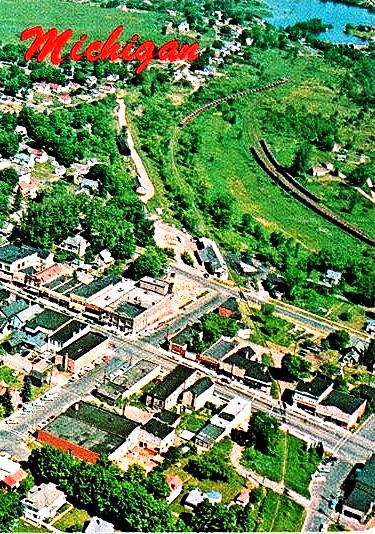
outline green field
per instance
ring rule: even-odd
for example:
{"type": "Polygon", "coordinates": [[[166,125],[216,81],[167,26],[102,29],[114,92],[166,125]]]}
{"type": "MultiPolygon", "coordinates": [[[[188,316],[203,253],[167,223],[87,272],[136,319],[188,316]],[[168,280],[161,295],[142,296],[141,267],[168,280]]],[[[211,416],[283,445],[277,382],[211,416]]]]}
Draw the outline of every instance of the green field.
{"type": "Polygon", "coordinates": [[[259,518],[259,527],[255,530],[262,532],[300,532],[302,527],[305,514],[303,507],[293,501],[286,496],[278,494],[268,490],[265,499],[262,501],[258,516],[259,518]]]}
{"type": "Polygon", "coordinates": [[[141,39],[154,39],[162,42],[160,18],[154,13],[138,13],[124,12],[117,9],[105,9],[96,5],[75,3],[64,0],[9,0],[2,0],[0,14],[0,26],[2,31],[1,38],[2,42],[19,42],[19,35],[23,29],[39,25],[46,29],[56,26],[60,31],[70,28],[76,32],[77,38],[83,33],[87,34],[89,39],[102,39],[108,37],[112,30],[118,25],[124,25],[123,42],[136,33],[139,34],[141,39]]]}
{"type": "Polygon", "coordinates": [[[309,490],[309,486],[311,479],[311,474],[315,472],[316,468],[320,461],[320,459],[314,450],[307,451],[305,442],[289,434],[282,433],[274,455],[267,455],[252,447],[248,447],[245,451],[242,460],[243,465],[268,478],[278,482],[283,479],[284,464],[285,464],[284,481],[285,487],[295,491],[306,498],[310,497],[309,490]]]}

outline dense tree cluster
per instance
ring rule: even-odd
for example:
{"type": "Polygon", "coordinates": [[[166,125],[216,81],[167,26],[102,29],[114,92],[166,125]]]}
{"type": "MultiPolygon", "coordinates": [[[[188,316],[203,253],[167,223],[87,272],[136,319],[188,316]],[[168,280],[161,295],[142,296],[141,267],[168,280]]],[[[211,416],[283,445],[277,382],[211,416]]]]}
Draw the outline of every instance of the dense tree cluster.
{"type": "Polygon", "coordinates": [[[38,481],[51,481],[57,483],[67,495],[69,500],[84,508],[92,515],[97,515],[115,524],[116,528],[122,531],[141,531],[145,532],[174,531],[176,521],[165,499],[165,485],[159,480],[163,475],[157,473],[148,478],[137,468],[130,469],[124,476],[113,465],[106,462],[100,462],[95,465],[88,464],[76,459],[72,456],[50,447],[33,450],[29,460],[30,469],[38,481]]]}
{"type": "Polygon", "coordinates": [[[293,380],[298,380],[311,377],[312,368],[311,363],[307,360],[298,355],[286,354],[282,360],[281,367],[284,372],[293,380]]]}
{"type": "Polygon", "coordinates": [[[256,448],[265,454],[274,454],[277,443],[280,437],[279,423],[275,417],[262,412],[254,412],[251,418],[248,432],[250,441],[256,448]]]}

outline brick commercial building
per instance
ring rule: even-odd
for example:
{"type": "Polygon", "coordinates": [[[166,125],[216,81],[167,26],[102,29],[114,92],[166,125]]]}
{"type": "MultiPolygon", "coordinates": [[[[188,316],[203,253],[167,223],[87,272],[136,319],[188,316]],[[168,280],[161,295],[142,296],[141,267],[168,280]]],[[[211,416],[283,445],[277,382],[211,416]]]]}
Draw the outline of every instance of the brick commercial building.
{"type": "Polygon", "coordinates": [[[318,377],[309,382],[300,381],[297,385],[293,397],[293,401],[297,406],[311,413],[348,429],[352,428],[358,421],[365,411],[367,401],[359,397],[342,392],[333,390],[333,382],[328,379],[318,377]]]}
{"type": "Polygon", "coordinates": [[[81,402],[72,406],[44,428],[37,431],[37,439],[43,443],[54,446],[59,449],[72,454],[78,458],[93,463],[97,462],[101,454],[105,455],[111,460],[118,460],[131,449],[138,445],[138,438],[139,424],[128,419],[86,403],[81,402]]]}
{"type": "Polygon", "coordinates": [[[65,370],[72,373],[78,373],[88,365],[104,355],[109,346],[109,338],[97,333],[89,332],[63,348],[55,357],[55,363],[62,366],[61,367],[65,370]]]}
{"type": "Polygon", "coordinates": [[[338,391],[332,391],[317,407],[316,414],[328,421],[331,421],[348,429],[352,428],[363,415],[366,408],[367,401],[358,397],[338,391]]]}
{"type": "Polygon", "coordinates": [[[177,405],[183,392],[191,386],[196,381],[197,375],[197,371],[186,366],[182,365],[178,365],[175,369],[168,374],[163,380],[147,393],[146,398],[146,405],[155,408],[160,408],[169,409],[177,405]]]}

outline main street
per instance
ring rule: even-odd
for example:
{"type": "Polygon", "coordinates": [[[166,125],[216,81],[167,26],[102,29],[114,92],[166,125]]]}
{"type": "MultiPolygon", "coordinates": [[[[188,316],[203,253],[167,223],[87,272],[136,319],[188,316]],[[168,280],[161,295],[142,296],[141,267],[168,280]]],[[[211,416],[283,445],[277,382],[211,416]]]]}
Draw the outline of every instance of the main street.
{"type": "MultiPolygon", "coordinates": [[[[285,429],[311,442],[321,441],[326,450],[332,451],[335,455],[352,464],[367,459],[372,450],[375,437],[375,419],[373,418],[366,423],[366,432],[364,437],[360,433],[354,434],[333,424],[325,422],[292,407],[282,408],[278,402],[257,390],[251,390],[246,386],[237,382],[230,384],[222,384],[214,372],[208,370],[198,363],[185,360],[174,354],[169,353],[142,340],[126,339],[122,336],[111,336],[114,341],[114,349],[116,353],[116,358],[129,362],[143,358],[159,364],[167,371],[171,370],[176,364],[181,363],[195,368],[203,374],[209,374],[216,382],[216,396],[228,399],[237,394],[253,401],[253,411],[266,411],[277,417],[285,429]]],[[[86,396],[103,377],[107,366],[103,364],[93,372],[74,382],[70,382],[58,389],[58,398],[44,403],[43,407],[36,409],[33,413],[17,412],[10,418],[12,424],[3,421],[0,425],[0,449],[13,453],[19,449],[24,449],[22,443],[41,422],[63,411],[70,405],[86,396]]],[[[105,329],[100,327],[93,329],[105,333],[105,329]]],[[[116,362],[109,362],[108,367],[112,367],[116,362]]]]}

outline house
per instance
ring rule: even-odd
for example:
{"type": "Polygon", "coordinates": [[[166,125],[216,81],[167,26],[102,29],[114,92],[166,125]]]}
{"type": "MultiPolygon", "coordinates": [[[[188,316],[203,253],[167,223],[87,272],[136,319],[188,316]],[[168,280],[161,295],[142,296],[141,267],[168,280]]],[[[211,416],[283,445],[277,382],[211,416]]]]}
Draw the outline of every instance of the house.
{"type": "Polygon", "coordinates": [[[139,431],[139,446],[148,449],[155,451],[158,453],[164,453],[173,445],[175,437],[175,428],[161,422],[156,417],[152,417],[139,431]]]}
{"type": "Polygon", "coordinates": [[[35,523],[39,524],[55,517],[59,509],[67,502],[65,493],[57,488],[56,484],[50,483],[44,483],[38,486],[35,486],[29,491],[27,495],[22,501],[24,509],[23,513],[25,518],[35,523]]]}
{"type": "Polygon", "coordinates": [[[67,237],[64,242],[59,245],[59,248],[67,251],[77,255],[77,256],[82,257],[85,255],[86,250],[89,245],[88,241],[82,236],[78,234],[79,235],[69,236],[67,237]]]}
{"type": "Polygon", "coordinates": [[[244,507],[248,505],[250,498],[250,489],[243,487],[240,492],[235,498],[233,502],[233,503],[244,507]]]}
{"type": "Polygon", "coordinates": [[[210,347],[203,352],[199,357],[199,361],[204,365],[218,369],[221,361],[228,357],[232,353],[235,351],[238,346],[236,342],[231,341],[224,337],[222,337],[215,343],[210,347]]]}
{"type": "Polygon", "coordinates": [[[252,402],[238,396],[231,399],[225,407],[217,414],[210,418],[210,422],[195,436],[195,442],[197,446],[207,449],[211,447],[225,437],[229,435],[234,428],[238,428],[246,423],[249,419],[251,415],[251,403],[252,402]]]}
{"type": "Polygon", "coordinates": [[[170,474],[169,473],[166,477],[166,481],[169,489],[169,495],[166,500],[167,500],[168,504],[170,504],[181,494],[183,487],[183,483],[181,479],[178,475],[170,474]]]}
{"type": "Polygon", "coordinates": [[[160,408],[169,409],[177,405],[183,392],[191,386],[196,381],[197,371],[186,366],[182,365],[179,365],[173,370],[146,394],[146,405],[153,408],[160,408]]]}
{"type": "Polygon", "coordinates": [[[335,270],[328,269],[325,275],[325,281],[331,285],[331,287],[338,284],[340,281],[342,277],[342,273],[338,271],[333,271],[335,270]]]}
{"type": "Polygon", "coordinates": [[[197,411],[203,408],[207,402],[211,402],[214,393],[215,385],[211,379],[207,377],[202,377],[185,391],[183,393],[182,402],[184,405],[193,407],[197,411]]]}
{"type": "Polygon", "coordinates": [[[84,534],[113,534],[114,530],[114,525],[96,516],[94,516],[90,521],[84,532],[86,533],[84,534]]]}
{"type": "Polygon", "coordinates": [[[359,397],[338,391],[330,391],[332,392],[318,404],[316,408],[316,415],[321,417],[338,425],[349,429],[355,426],[364,413],[366,408],[367,401],[359,397]]]}
{"type": "Polygon", "coordinates": [[[40,188],[40,186],[37,181],[33,178],[29,176],[30,177],[26,180],[20,179],[19,184],[19,188],[20,194],[24,197],[28,197],[32,199],[35,199],[40,188]]]}
{"type": "Polygon", "coordinates": [[[191,490],[184,500],[184,505],[190,508],[195,508],[201,503],[204,501],[204,496],[203,492],[198,488],[194,488],[196,489],[191,490]]]}
{"type": "Polygon", "coordinates": [[[59,97],[59,101],[64,104],[71,104],[72,100],[71,96],[68,94],[61,94],[59,97]]]}
{"type": "Polygon", "coordinates": [[[197,338],[202,339],[203,333],[198,331],[194,326],[187,326],[186,328],[174,335],[168,339],[168,351],[178,354],[183,357],[186,357],[188,351],[190,350],[193,340],[197,338]]]}
{"type": "Polygon", "coordinates": [[[226,280],[228,279],[228,268],[222,255],[216,243],[212,240],[205,237],[203,237],[197,240],[197,253],[201,264],[206,268],[207,272],[211,274],[216,276],[221,279],[226,280]]]}
{"type": "Polygon", "coordinates": [[[128,452],[138,445],[138,441],[140,425],[124,417],[84,402],[78,402],[71,406],[43,428],[37,430],[37,440],[45,444],[53,446],[91,464],[96,464],[102,454],[111,461],[120,461],[128,452]]]}
{"type": "Polygon", "coordinates": [[[375,512],[375,454],[372,455],[365,465],[352,470],[351,474],[346,482],[346,490],[344,496],[342,508],[342,514],[357,520],[362,524],[366,523],[375,512]]]}
{"type": "Polygon", "coordinates": [[[238,304],[237,300],[233,297],[231,297],[228,299],[217,308],[217,312],[220,316],[238,318],[240,317],[239,311],[238,304]]]}
{"type": "Polygon", "coordinates": [[[0,455],[0,488],[11,491],[18,489],[21,481],[27,478],[27,473],[21,468],[19,463],[13,461],[4,455],[0,455]]]}
{"type": "Polygon", "coordinates": [[[322,177],[326,175],[328,171],[327,170],[325,167],[319,166],[314,166],[312,169],[312,175],[315,177],[322,177]]]}
{"type": "Polygon", "coordinates": [[[71,317],[63,313],[50,309],[45,308],[45,309],[26,322],[24,329],[27,334],[35,335],[39,333],[43,333],[51,336],[58,330],[65,325],[71,321],[71,317]]]}
{"type": "Polygon", "coordinates": [[[9,238],[13,232],[14,226],[11,222],[4,221],[0,228],[0,235],[1,233],[4,237],[9,238]]]}
{"type": "Polygon", "coordinates": [[[36,164],[37,163],[42,164],[47,162],[48,160],[48,155],[46,151],[42,149],[32,149],[34,148],[30,149],[30,153],[34,156],[36,164]]]}
{"type": "Polygon", "coordinates": [[[179,24],[177,28],[178,28],[179,33],[188,33],[190,31],[190,27],[188,22],[185,20],[179,24]]]}
{"type": "Polygon", "coordinates": [[[353,365],[358,364],[364,354],[366,349],[366,345],[360,341],[354,345],[350,347],[343,348],[341,352],[340,359],[341,364],[350,366],[353,365]]]}
{"type": "Polygon", "coordinates": [[[375,332],[375,319],[368,319],[366,323],[365,330],[366,332],[370,334],[374,334],[375,332]]]}
{"type": "Polygon", "coordinates": [[[293,395],[293,403],[299,408],[305,409],[310,412],[315,413],[318,404],[332,392],[333,388],[333,382],[327,378],[316,377],[311,382],[300,381],[298,382],[293,395]]]}

